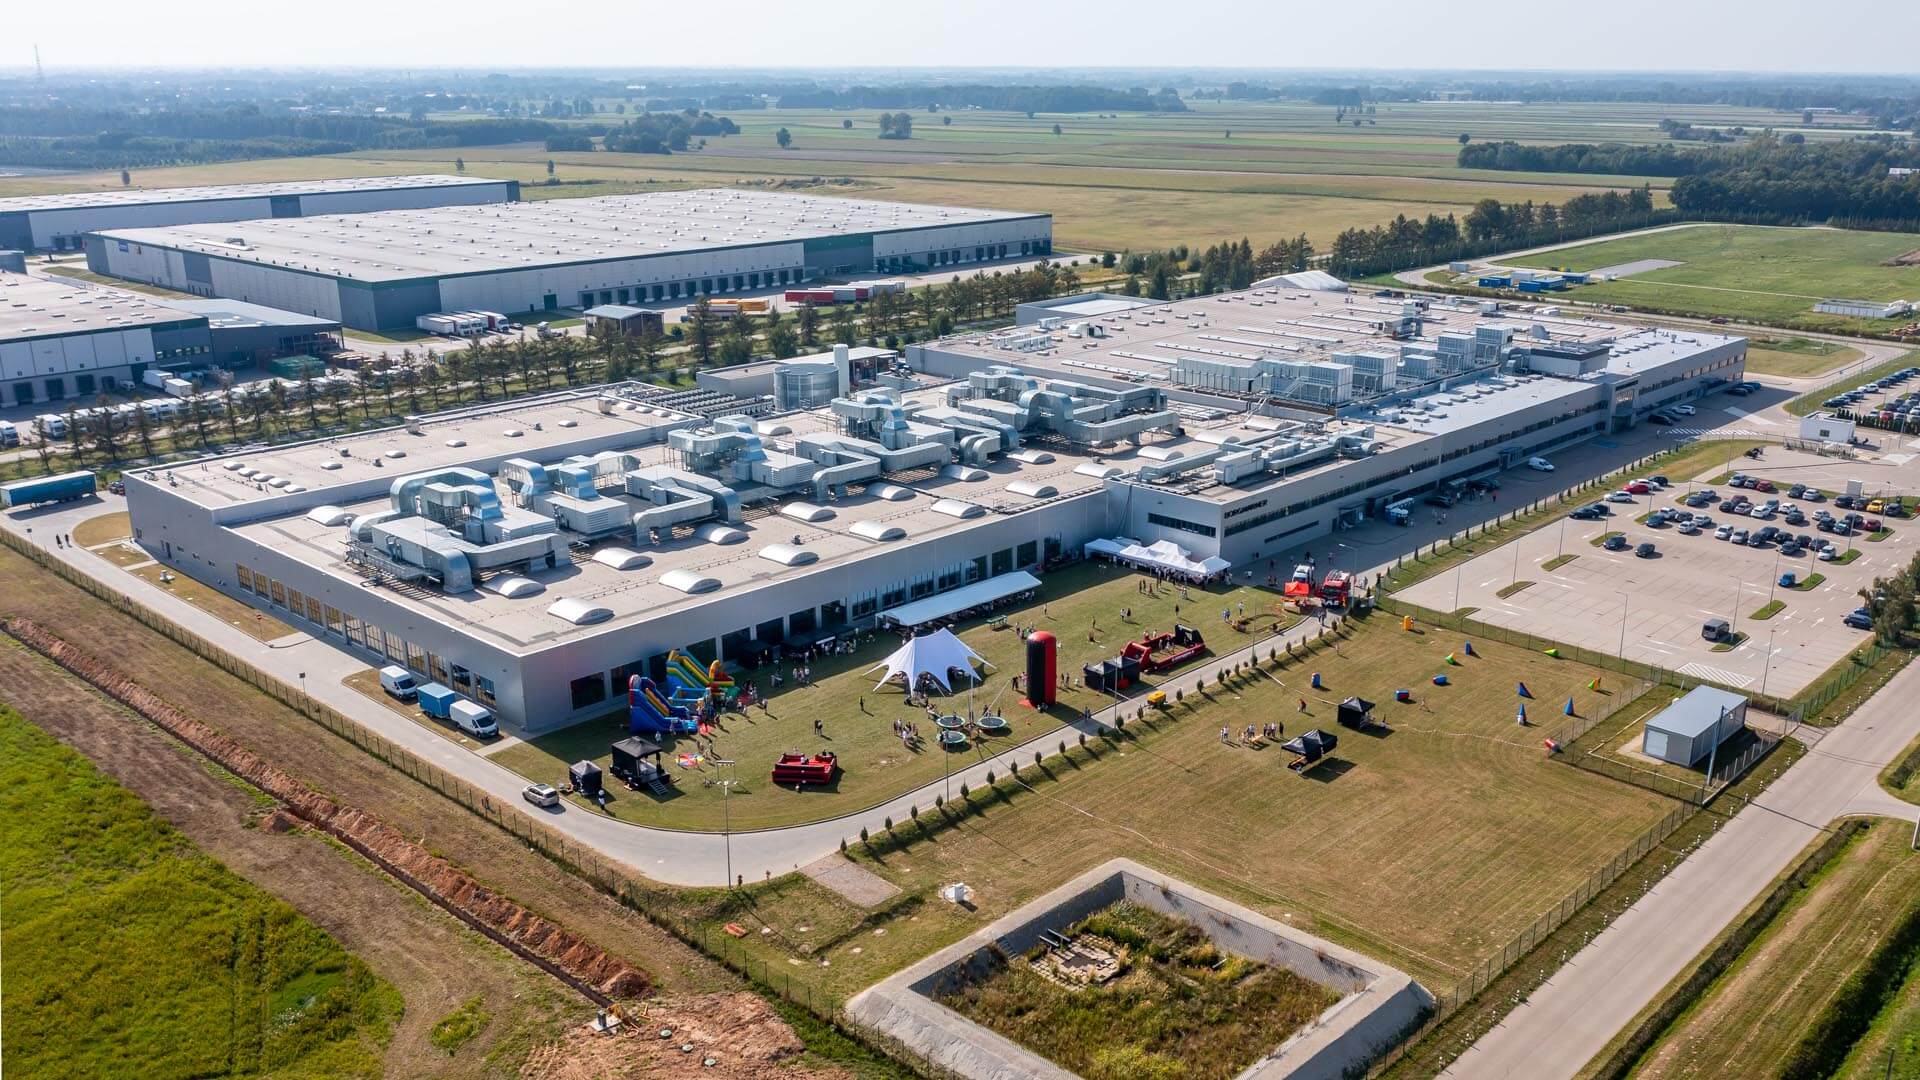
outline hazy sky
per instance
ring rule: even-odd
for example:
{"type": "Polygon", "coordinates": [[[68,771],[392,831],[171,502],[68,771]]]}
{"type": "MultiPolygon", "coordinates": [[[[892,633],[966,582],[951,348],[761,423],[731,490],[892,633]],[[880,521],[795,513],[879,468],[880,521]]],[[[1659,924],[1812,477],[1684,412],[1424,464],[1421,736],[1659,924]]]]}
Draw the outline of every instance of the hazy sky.
{"type": "Polygon", "coordinates": [[[77,66],[648,66],[1174,66],[1793,71],[1920,73],[1920,0],[1851,0],[1845,4],[1792,0],[1297,0],[865,0],[650,0],[546,4],[522,0],[245,0],[5,0],[0,32],[0,67],[29,65],[36,42],[50,71],[77,66]]]}

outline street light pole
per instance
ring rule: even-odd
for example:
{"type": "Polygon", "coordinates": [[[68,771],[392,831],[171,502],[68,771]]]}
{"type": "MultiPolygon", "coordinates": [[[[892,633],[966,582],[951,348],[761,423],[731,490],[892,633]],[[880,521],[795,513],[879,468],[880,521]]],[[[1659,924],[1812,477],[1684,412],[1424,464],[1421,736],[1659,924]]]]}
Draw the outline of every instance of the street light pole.
{"type": "Polygon", "coordinates": [[[1622,591],[1616,590],[1623,600],[1621,627],[1619,643],[1617,650],[1617,658],[1624,660],[1624,640],[1626,632],[1629,603],[1629,596],[1622,591]]]}
{"type": "Polygon", "coordinates": [[[726,888],[733,889],[735,880],[731,862],[730,808],[731,789],[738,782],[733,774],[734,759],[715,759],[713,763],[718,766],[723,765],[729,768],[729,777],[718,782],[723,791],[723,835],[725,848],[726,878],[726,888]]]}

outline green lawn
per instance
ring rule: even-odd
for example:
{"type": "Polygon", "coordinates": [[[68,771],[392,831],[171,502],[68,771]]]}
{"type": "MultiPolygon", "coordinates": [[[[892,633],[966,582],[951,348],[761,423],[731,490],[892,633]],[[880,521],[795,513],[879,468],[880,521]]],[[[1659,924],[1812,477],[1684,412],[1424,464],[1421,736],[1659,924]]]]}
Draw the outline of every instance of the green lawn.
{"type": "Polygon", "coordinates": [[[1226,1080],[1281,1043],[1339,999],[1339,995],[1286,969],[1223,954],[1193,924],[1166,917],[1127,900],[1097,912],[1061,931],[1065,936],[1096,935],[1106,940],[1098,946],[1127,954],[1122,971],[1105,983],[1068,989],[1043,977],[1027,963],[1045,950],[1010,959],[983,976],[939,996],[942,1004],[1090,1080],[1133,1080],[1154,1077],[1226,1080]]]}
{"type": "MultiPolygon", "coordinates": [[[[616,787],[609,808],[616,817],[663,827],[718,831],[728,813],[734,828],[766,828],[840,816],[886,800],[1032,737],[1054,730],[1082,709],[1111,703],[1109,696],[1077,687],[1059,692],[1059,704],[1048,714],[1035,714],[1011,687],[1011,676],[1024,670],[1024,645],[1012,630],[981,620],[959,627],[960,636],[993,666],[970,698],[963,688],[945,703],[956,713],[997,711],[1011,721],[1011,731],[954,751],[939,749],[923,710],[909,706],[897,684],[875,690],[878,674],[868,671],[900,644],[897,638],[880,634],[853,655],[816,659],[813,686],[772,689],[767,673],[743,676],[771,694],[768,709],[727,715],[712,743],[683,738],[671,749],[739,762],[729,808],[722,806],[726,789],[708,783],[730,775],[722,767],[704,764],[691,770],[669,765],[680,781],[677,795],[662,799],[616,787]],[[833,749],[844,771],[836,785],[797,792],[771,784],[767,773],[780,752],[833,749]],[[928,745],[910,750],[892,733],[894,719],[917,722],[928,745]],[[816,719],[824,723],[824,739],[812,729],[816,719]]],[[[1156,596],[1138,591],[1149,578],[1101,563],[1081,563],[1044,576],[1040,597],[1029,607],[1006,610],[1008,620],[1052,631],[1059,640],[1058,671],[1078,677],[1084,664],[1116,655],[1128,640],[1147,629],[1170,630],[1176,620],[1201,628],[1216,652],[1231,651],[1297,617],[1281,611],[1277,593],[1245,586],[1208,592],[1195,588],[1184,601],[1176,588],[1162,587],[1156,596]],[[1220,610],[1246,605],[1251,633],[1239,632],[1221,623],[1220,610]],[[1120,619],[1122,606],[1134,612],[1130,621],[1120,619]]],[[[553,783],[578,759],[595,759],[604,767],[625,720],[624,702],[604,720],[575,725],[493,754],[492,759],[532,779],[553,783]]]]}
{"type": "MultiPolygon", "coordinates": [[[[1910,850],[1911,823],[1892,822],[1871,826],[1847,845],[1666,1034],[1635,1070],[1635,1077],[1712,1078],[1755,1075],[1758,1064],[1783,1061],[1845,979],[1864,961],[1884,934],[1920,898],[1920,853],[1910,850]]],[[[1907,1041],[1915,1037],[1916,994],[1910,980],[1904,998],[1875,1030],[1875,1037],[1856,1051],[1848,1076],[1883,1077],[1885,1046],[1900,1042],[1903,1015],[1907,1041]]],[[[1906,1077],[1920,1070],[1920,1057],[1907,1048],[1906,1077]]]]}
{"type": "Polygon", "coordinates": [[[155,817],[139,799],[7,708],[0,707],[0,874],[6,884],[4,1003],[9,1074],[28,1076],[191,1076],[378,1077],[384,1046],[401,1006],[397,993],[299,913],[226,870],[155,817]]]}
{"type": "Polygon", "coordinates": [[[1763,337],[1752,338],[1747,356],[1746,369],[1749,373],[1801,378],[1811,377],[1836,369],[1860,359],[1862,355],[1858,350],[1828,341],[1798,337],[1763,337]]]}
{"type": "Polygon", "coordinates": [[[1449,667],[1442,657],[1462,649],[1455,634],[1401,631],[1396,620],[1366,619],[1333,651],[1240,678],[1230,689],[1208,688],[1113,741],[1095,740],[1068,763],[1051,754],[1030,790],[1001,777],[997,794],[972,793],[974,812],[920,840],[920,826],[954,811],[923,807],[919,823],[898,825],[906,847],[858,861],[906,890],[896,904],[875,916],[851,912],[825,940],[796,944],[796,927],[820,928],[823,908],[847,906],[809,881],[752,889],[741,908],[689,896],[690,918],[715,928],[731,920],[756,931],[728,947],[831,995],[850,994],[1109,858],[1123,855],[1396,965],[1444,991],[1677,805],[1647,791],[1549,760],[1541,748],[1569,694],[1583,715],[1632,698],[1640,687],[1606,672],[1601,694],[1585,689],[1598,670],[1493,642],[1474,642],[1475,656],[1449,667]],[[1220,728],[1279,721],[1288,737],[1314,725],[1339,733],[1334,760],[1304,777],[1284,768],[1290,757],[1275,747],[1222,744],[1220,728]],[[1335,705],[1351,693],[1374,701],[1391,734],[1361,734],[1335,725],[1335,705]],[[978,911],[965,912],[933,896],[939,886],[956,880],[975,888],[978,911]],[[1534,729],[1515,725],[1518,680],[1535,694],[1534,729]],[[1435,688],[1429,679],[1443,671],[1454,685],[1435,688]],[[1414,704],[1393,702],[1400,688],[1411,690],[1414,704]],[[1321,672],[1324,690],[1309,688],[1312,672],[1321,672]]]}
{"type": "Polygon", "coordinates": [[[1910,234],[1718,225],[1690,227],[1600,242],[1503,261],[1519,266],[1591,270],[1646,259],[1674,260],[1681,265],[1574,288],[1567,296],[1583,301],[1622,304],[1702,315],[1757,320],[1804,329],[1834,331],[1891,329],[1900,320],[1863,320],[1814,313],[1813,305],[1823,298],[1900,299],[1920,295],[1920,267],[1889,267],[1881,263],[1920,248],[1920,239],[1910,234]]]}

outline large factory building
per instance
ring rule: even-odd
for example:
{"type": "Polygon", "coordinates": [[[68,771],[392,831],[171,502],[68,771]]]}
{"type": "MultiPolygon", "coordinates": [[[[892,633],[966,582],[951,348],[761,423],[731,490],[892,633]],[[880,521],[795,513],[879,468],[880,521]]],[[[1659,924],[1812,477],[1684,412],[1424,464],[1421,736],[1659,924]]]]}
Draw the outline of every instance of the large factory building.
{"type": "Polygon", "coordinates": [[[88,262],[93,271],[206,296],[226,297],[337,319],[350,327],[373,330],[412,328],[418,316],[447,311],[535,312],[599,306],[685,303],[700,296],[775,289],[821,276],[903,273],[1050,254],[1051,217],[1027,214],[728,189],[697,190],[300,219],[105,231],[87,238],[88,262]]]}
{"type": "Polygon", "coordinates": [[[831,399],[769,414],[764,399],[627,382],[414,419],[405,426],[137,471],[125,477],[136,540],[163,562],[302,627],[373,665],[397,664],[492,707],[509,730],[536,733],[607,712],[634,674],[661,675],[670,649],[746,665],[774,644],[810,643],[849,627],[925,620],[1033,586],[1029,572],[1057,557],[1151,546],[1201,573],[1252,571],[1332,531],[1395,517],[1414,498],[1630,424],[1651,404],[1700,396],[1739,378],[1747,345],[1739,338],[1622,327],[1528,311],[1402,307],[1263,290],[1096,315],[1104,330],[1054,322],[913,348],[912,363],[939,372],[860,386],[844,348],[819,363],[831,399]],[[1256,355],[1331,369],[1195,370],[1211,386],[1196,390],[1176,378],[1181,347],[1209,361],[1256,355]]]}
{"type": "Polygon", "coordinates": [[[85,233],[106,229],[155,227],[509,202],[519,200],[519,181],[447,175],[411,175],[156,189],[125,189],[0,198],[0,248],[36,251],[80,251],[85,233]]]}

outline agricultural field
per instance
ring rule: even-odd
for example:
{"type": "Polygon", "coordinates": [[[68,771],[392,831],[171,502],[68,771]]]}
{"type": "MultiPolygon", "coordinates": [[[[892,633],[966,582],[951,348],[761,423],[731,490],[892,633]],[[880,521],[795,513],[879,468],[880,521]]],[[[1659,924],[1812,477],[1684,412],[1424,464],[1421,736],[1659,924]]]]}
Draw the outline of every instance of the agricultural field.
{"type": "Polygon", "coordinates": [[[94,1075],[215,1076],[379,1076],[384,1048],[402,1008],[399,993],[294,909],[236,876],[158,819],[139,799],[8,708],[0,708],[0,824],[9,840],[0,853],[7,889],[5,1010],[8,1016],[8,1072],[19,1077],[94,1075]]]}
{"type": "Polygon", "coordinates": [[[1889,263],[1920,251],[1920,236],[1830,229],[1715,225],[1692,225],[1496,261],[1502,265],[1587,271],[1657,258],[1681,264],[1573,288],[1566,296],[1583,302],[1614,303],[1678,313],[1762,322],[1815,331],[1891,330],[1902,320],[1866,320],[1814,313],[1813,306],[1823,298],[1838,297],[1878,300],[1920,298],[1920,254],[1907,266],[1889,263]]]}
{"type": "MultiPolygon", "coordinates": [[[[1670,1080],[1749,1075],[1757,1062],[1784,1062],[1840,988],[1920,897],[1920,853],[1911,849],[1911,824],[1890,822],[1873,825],[1854,838],[1802,891],[1746,951],[1671,1028],[1631,1075],[1640,1078],[1670,1080]]],[[[1916,991],[1911,971],[1905,991],[1874,1027],[1873,1036],[1857,1048],[1842,1076],[1878,1078],[1888,1074],[1887,1049],[1894,1049],[1898,1076],[1920,1075],[1920,1051],[1911,1045],[1916,1035],[1916,991]]]]}
{"type": "MultiPolygon", "coordinates": [[[[1461,170],[1455,164],[1461,132],[1478,141],[1658,141],[1660,119],[1671,117],[1710,126],[1797,127],[1799,116],[1747,109],[1627,104],[1394,103],[1380,105],[1357,126],[1335,123],[1333,108],[1301,103],[1194,103],[1186,114],[1038,115],[976,111],[916,114],[912,139],[881,141],[871,112],[798,109],[733,112],[742,134],[708,139],[705,149],[676,155],[550,154],[537,145],[422,151],[364,151],[341,156],[266,160],[139,171],[133,181],[142,187],[450,170],[457,155],[471,174],[521,179],[528,198],[600,195],[723,184],[796,187],[828,194],[1054,213],[1058,250],[1085,252],[1206,244],[1245,236],[1260,245],[1304,232],[1323,248],[1340,229],[1378,224],[1399,215],[1462,214],[1480,197],[1555,203],[1580,192],[1652,184],[1659,202],[1664,178],[1461,170]],[[793,136],[785,151],[774,140],[780,127],[793,136]],[[547,160],[556,162],[550,186],[547,160]]],[[[115,173],[79,173],[0,179],[0,195],[119,186],[115,173]]]]}
{"type": "MultiPolygon", "coordinates": [[[[991,666],[972,693],[958,683],[953,696],[936,699],[942,711],[975,715],[991,711],[1010,720],[1008,733],[976,736],[970,745],[950,751],[933,742],[935,731],[924,710],[908,704],[898,683],[875,690],[878,674],[869,671],[901,643],[891,634],[870,635],[853,654],[818,657],[812,662],[813,684],[772,687],[770,668],[749,676],[769,698],[767,708],[726,714],[712,740],[681,739],[669,748],[669,769],[678,779],[678,794],[664,799],[615,787],[608,810],[615,816],[653,826],[719,831],[726,817],[736,829],[777,827],[849,814],[963,769],[1065,723],[1086,708],[1102,709],[1112,698],[1079,685],[1059,691],[1057,706],[1042,716],[1025,706],[1010,680],[1024,669],[1024,644],[1010,626],[984,618],[956,625],[955,632],[991,666]],[[783,751],[833,750],[844,772],[835,785],[798,792],[771,784],[766,772],[783,751]],[[892,732],[895,719],[917,724],[925,744],[910,749],[892,732]],[[730,772],[705,761],[713,758],[737,760],[739,783],[729,790],[712,783],[730,772]],[[671,764],[679,753],[704,755],[691,769],[671,764]]],[[[1007,621],[1050,631],[1059,639],[1058,671],[1077,677],[1083,665],[1116,655],[1128,640],[1149,629],[1168,632],[1177,620],[1199,627],[1215,652],[1230,652],[1298,617],[1281,612],[1278,593],[1251,587],[1208,590],[1162,586],[1156,594],[1140,592],[1149,577],[1091,561],[1049,573],[1031,604],[1001,609],[1007,621]],[[1243,605],[1248,615],[1248,633],[1223,625],[1219,612],[1243,605]]],[[[537,781],[555,783],[575,760],[592,759],[607,767],[610,743],[624,735],[625,697],[605,721],[589,721],[498,751],[491,759],[537,781]]],[[[793,663],[775,664],[785,680],[793,663]]]]}
{"type": "Polygon", "coordinates": [[[1310,658],[1244,675],[1128,724],[1119,737],[1094,739],[1064,758],[1050,748],[1044,761],[971,796],[961,816],[959,795],[894,830],[902,846],[849,847],[857,864],[903,890],[893,903],[862,912],[803,877],[749,890],[740,905],[689,897],[689,916],[718,928],[729,921],[770,930],[726,946],[832,994],[851,994],[1109,858],[1122,855],[1409,971],[1431,988],[1444,992],[1678,804],[1649,792],[1547,759],[1540,746],[1568,695],[1579,712],[1625,709],[1643,688],[1609,673],[1602,693],[1585,689],[1598,670],[1520,649],[1475,641],[1475,656],[1449,667],[1443,657],[1463,650],[1455,634],[1402,632],[1396,620],[1355,621],[1310,658]],[[1315,726],[1339,732],[1333,759],[1302,776],[1285,768],[1291,757],[1267,739],[1245,744],[1239,726],[1283,723],[1285,738],[1315,726]],[[1334,707],[1350,693],[1372,700],[1389,730],[1368,734],[1335,726],[1334,707]],[[1515,684],[1523,680],[1537,697],[1539,729],[1515,725],[1515,684]],[[976,909],[964,911],[933,896],[940,885],[958,881],[974,888],[976,909]],[[953,823],[922,838],[922,827],[951,816],[953,823]],[[1430,677],[1444,671],[1453,685],[1434,687],[1430,677]],[[1412,704],[1392,700],[1401,687],[1411,690],[1412,704]]]}
{"type": "Polygon", "coordinates": [[[1288,970],[1224,954],[1195,927],[1123,900],[1060,932],[1063,936],[1094,935],[1124,958],[1118,972],[1105,982],[1073,988],[1045,978],[1019,957],[939,998],[942,1004],[1090,1080],[1130,1080],[1143,1076],[1176,1076],[1198,1080],[1226,1080],[1281,1043],[1339,999],[1337,994],[1288,970]]]}

